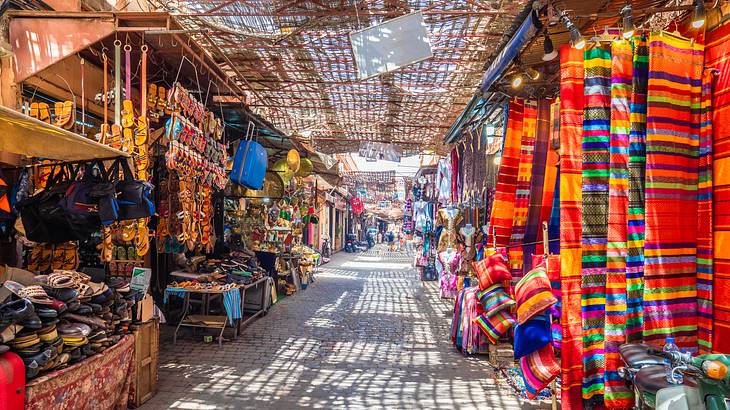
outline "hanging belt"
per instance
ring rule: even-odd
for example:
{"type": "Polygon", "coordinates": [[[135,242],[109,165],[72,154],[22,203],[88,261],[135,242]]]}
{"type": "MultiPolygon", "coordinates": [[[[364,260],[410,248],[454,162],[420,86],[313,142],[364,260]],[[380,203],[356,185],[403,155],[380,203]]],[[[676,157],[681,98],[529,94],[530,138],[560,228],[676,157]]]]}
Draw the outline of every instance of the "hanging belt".
{"type": "Polygon", "coordinates": [[[114,88],[114,123],[120,126],[121,122],[121,41],[115,39],[114,46],[115,59],[114,63],[115,67],[114,72],[115,79],[114,88]]]}
{"type": "Polygon", "coordinates": [[[131,47],[128,43],[124,46],[125,56],[125,99],[130,100],[132,99],[131,86],[131,47]]]}
{"type": "Polygon", "coordinates": [[[85,133],[85,94],[84,85],[85,69],[84,71],[85,64],[85,60],[81,57],[80,63],[81,85],[81,112],[82,116],[81,117],[82,135],[86,134],[85,133]]]}
{"type": "Polygon", "coordinates": [[[140,106],[141,117],[146,119],[147,113],[147,53],[148,49],[147,45],[142,45],[141,49],[142,53],[141,60],[141,71],[140,88],[140,92],[141,108],[140,106]]]}

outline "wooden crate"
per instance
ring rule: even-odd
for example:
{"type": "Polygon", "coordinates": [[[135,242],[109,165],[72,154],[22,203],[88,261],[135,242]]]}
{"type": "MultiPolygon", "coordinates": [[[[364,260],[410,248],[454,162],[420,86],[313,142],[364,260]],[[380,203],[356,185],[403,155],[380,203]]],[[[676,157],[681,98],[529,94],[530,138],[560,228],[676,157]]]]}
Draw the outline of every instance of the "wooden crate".
{"type": "Polygon", "coordinates": [[[135,339],[135,356],[136,376],[133,403],[133,407],[138,407],[147,401],[156,393],[157,387],[158,354],[159,340],[159,324],[157,320],[151,320],[141,325],[134,331],[135,339]]]}
{"type": "Polygon", "coordinates": [[[498,367],[504,365],[510,365],[514,363],[514,353],[513,346],[509,343],[499,341],[501,342],[495,345],[490,343],[489,347],[489,362],[493,365],[498,367]]]}

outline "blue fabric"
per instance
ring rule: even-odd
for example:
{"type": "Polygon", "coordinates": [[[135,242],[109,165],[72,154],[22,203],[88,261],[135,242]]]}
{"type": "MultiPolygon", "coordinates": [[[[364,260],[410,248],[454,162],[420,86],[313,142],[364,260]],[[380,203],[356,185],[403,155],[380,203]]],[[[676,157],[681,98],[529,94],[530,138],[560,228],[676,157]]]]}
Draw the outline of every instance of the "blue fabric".
{"type": "Polygon", "coordinates": [[[182,298],[184,298],[187,291],[186,289],[182,288],[166,288],[164,292],[164,303],[167,304],[169,299],[169,295],[173,295],[182,298]]]}
{"type": "Polygon", "coordinates": [[[232,325],[233,321],[242,317],[241,310],[241,294],[239,288],[234,288],[223,293],[223,301],[229,321],[232,325]]]}
{"type": "MultiPolygon", "coordinates": [[[[548,235],[550,239],[560,239],[560,167],[558,166],[556,181],[555,183],[554,196],[550,218],[548,229],[548,235]]],[[[551,254],[560,254],[560,244],[559,240],[554,240],[549,243],[549,249],[551,254]]]]}
{"type": "Polygon", "coordinates": [[[516,326],[514,332],[514,358],[519,359],[531,353],[540,349],[552,341],[552,335],[550,323],[547,314],[541,314],[520,325],[516,326]]]}

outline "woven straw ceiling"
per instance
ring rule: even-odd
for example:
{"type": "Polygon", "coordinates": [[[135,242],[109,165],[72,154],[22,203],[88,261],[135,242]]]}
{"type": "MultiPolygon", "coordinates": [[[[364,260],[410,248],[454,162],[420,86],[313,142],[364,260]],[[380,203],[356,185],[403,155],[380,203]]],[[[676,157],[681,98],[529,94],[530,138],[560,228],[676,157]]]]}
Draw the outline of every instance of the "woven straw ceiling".
{"type": "Polygon", "coordinates": [[[251,94],[246,97],[250,107],[285,132],[313,145],[317,149],[327,153],[356,151],[360,141],[391,142],[400,143],[406,153],[441,148],[442,137],[473,95],[490,56],[503,41],[503,36],[513,24],[515,16],[523,10],[527,1],[423,0],[221,0],[210,1],[186,0],[162,2],[158,0],[160,9],[170,11],[186,29],[193,30],[192,37],[208,50],[223,69],[251,94]],[[358,81],[348,33],[418,10],[424,13],[433,50],[432,58],[368,80],[358,81]]]}

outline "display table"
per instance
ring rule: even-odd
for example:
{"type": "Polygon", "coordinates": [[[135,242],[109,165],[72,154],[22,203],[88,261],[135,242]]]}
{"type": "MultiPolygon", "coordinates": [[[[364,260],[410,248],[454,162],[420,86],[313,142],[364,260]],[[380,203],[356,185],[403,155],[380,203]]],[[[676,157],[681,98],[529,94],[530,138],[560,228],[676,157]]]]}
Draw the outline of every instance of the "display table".
{"type": "Polygon", "coordinates": [[[165,291],[165,300],[167,301],[169,295],[176,295],[183,298],[183,310],[180,321],[175,330],[173,337],[173,343],[176,343],[178,333],[181,327],[186,327],[212,329],[220,332],[218,338],[219,346],[222,346],[223,334],[228,325],[233,329],[233,338],[237,339],[239,328],[238,323],[241,318],[241,309],[242,303],[240,298],[240,294],[237,288],[225,291],[219,290],[204,290],[180,288],[167,288],[165,291]],[[222,298],[224,307],[227,313],[226,315],[209,315],[210,299],[219,297],[222,298]],[[197,295],[201,297],[201,314],[197,315],[193,315],[189,314],[191,299],[191,295],[197,295]]]}
{"type": "Polygon", "coordinates": [[[251,315],[239,322],[239,332],[249,322],[259,316],[267,312],[271,301],[270,291],[273,280],[266,276],[248,285],[241,287],[242,312],[251,315]]]}
{"type": "Polygon", "coordinates": [[[93,409],[97,410],[114,409],[126,409],[128,402],[128,393],[134,378],[134,367],[132,363],[134,358],[135,340],[134,335],[126,335],[117,344],[98,354],[66,368],[39,377],[29,382],[26,387],[25,408],[29,410],[45,410],[49,409],[60,410],[93,409]]]}

